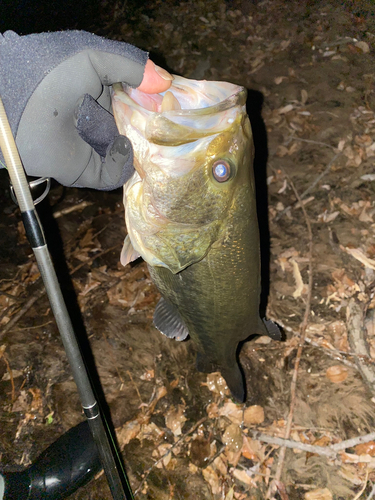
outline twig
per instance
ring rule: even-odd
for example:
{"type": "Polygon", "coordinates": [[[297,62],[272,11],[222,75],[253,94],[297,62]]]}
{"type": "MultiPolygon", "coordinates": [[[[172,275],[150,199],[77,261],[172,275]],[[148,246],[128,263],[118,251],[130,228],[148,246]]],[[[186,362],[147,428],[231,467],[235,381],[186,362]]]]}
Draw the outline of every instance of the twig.
{"type": "Polygon", "coordinates": [[[6,334],[20,319],[32,306],[37,300],[43,296],[46,292],[45,288],[41,288],[30,298],[18,312],[18,313],[14,315],[12,319],[6,324],[2,330],[2,335],[6,334]]]}
{"type": "Polygon", "coordinates": [[[61,210],[57,211],[53,213],[53,218],[57,219],[64,215],[66,215],[73,212],[78,210],[82,210],[88,206],[93,205],[93,202],[83,201],[73,206],[70,206],[61,210]]]}
{"type": "Polygon", "coordinates": [[[291,136],[287,142],[286,141],[286,145],[290,145],[288,144],[293,141],[297,141],[309,143],[311,144],[324,146],[332,149],[333,150],[337,149],[335,147],[330,145],[330,144],[319,141],[318,141],[291,136]]]}
{"type": "Polygon", "coordinates": [[[19,298],[21,297],[15,296],[4,291],[2,291],[1,290],[0,295],[2,295],[12,300],[16,301],[20,301],[23,299],[19,298]]]}
{"type": "Polygon", "coordinates": [[[155,462],[153,464],[144,474],[144,476],[141,482],[138,487],[134,493],[135,497],[142,488],[144,483],[155,466],[156,466],[170,453],[171,453],[174,448],[189,435],[193,433],[201,424],[208,420],[208,417],[203,417],[205,418],[200,419],[194,426],[173,444],[163,456],[162,456],[155,462]]]}
{"type": "Polygon", "coordinates": [[[356,354],[349,352],[341,351],[335,348],[331,348],[325,347],[319,344],[319,343],[308,337],[305,337],[305,342],[308,343],[314,347],[322,350],[327,356],[339,361],[343,364],[353,369],[357,370],[357,366],[353,363],[347,360],[344,356],[353,356],[356,354]]]}
{"type": "Polygon", "coordinates": [[[252,432],[252,437],[256,440],[275,445],[287,448],[295,449],[328,457],[328,458],[333,459],[336,457],[337,453],[332,450],[332,447],[324,446],[318,446],[287,439],[271,436],[256,432],[252,432]]]}
{"type": "Polygon", "coordinates": [[[72,275],[87,264],[91,264],[94,260],[102,256],[120,246],[123,243],[119,243],[97,254],[91,258],[86,261],[85,261],[78,265],[70,271],[70,275],[72,275]]]}
{"type": "MultiPolygon", "coordinates": [[[[330,170],[333,164],[342,153],[340,150],[330,161],[322,173],[318,175],[311,185],[304,191],[300,197],[302,199],[314,189],[319,182],[330,170]]],[[[292,186],[293,190],[295,189],[292,186]]]]}
{"type": "Polygon", "coordinates": [[[6,347],[2,348],[2,352],[0,354],[0,359],[1,357],[4,361],[6,365],[8,373],[10,378],[11,386],[11,398],[12,404],[13,404],[16,398],[15,397],[15,388],[13,374],[12,370],[8,361],[4,353],[5,349],[5,348],[6,347]]]}
{"type": "Polygon", "coordinates": [[[53,323],[53,321],[51,320],[44,323],[31,326],[24,327],[20,327],[16,330],[18,331],[31,330],[41,328],[53,323]]]}
{"type": "Polygon", "coordinates": [[[374,497],[375,493],[375,484],[374,484],[371,491],[366,500],[370,500],[374,497]]]}
{"type": "MultiPolygon", "coordinates": [[[[127,373],[137,393],[139,399],[141,403],[142,408],[144,404],[139,391],[138,387],[135,383],[133,378],[129,370],[127,370],[127,373]]],[[[122,383],[124,382],[122,378],[120,377],[120,379],[122,383]]],[[[120,376],[119,373],[118,371],[118,375],[120,376]]]]}
{"type": "MultiPolygon", "coordinates": [[[[9,332],[20,319],[32,306],[35,302],[45,295],[46,291],[45,287],[42,287],[31,297],[13,318],[5,325],[1,332],[1,336],[9,332]]],[[[74,269],[69,272],[71,276],[84,266],[93,262],[98,258],[111,251],[121,245],[119,242],[118,244],[111,247],[97,254],[91,258],[75,267],[74,269]]]]}
{"type": "Polygon", "coordinates": [[[369,472],[370,471],[366,470],[366,475],[363,487],[362,488],[355,496],[353,499],[354,500],[359,500],[362,494],[366,488],[368,479],[369,472]]]}
{"type": "MultiPolygon", "coordinates": [[[[309,274],[308,287],[305,312],[301,326],[301,331],[292,379],[291,386],[291,398],[289,414],[287,420],[284,438],[289,440],[292,425],[294,409],[296,402],[296,390],[298,371],[305,339],[308,320],[310,313],[312,292],[313,280],[312,257],[313,253],[313,239],[310,221],[305,208],[301,202],[301,199],[291,179],[287,176],[296,197],[301,206],[304,216],[308,232],[309,242],[309,250],[308,254],[309,266],[309,274]]],[[[276,490],[277,484],[280,480],[285,458],[286,447],[282,447],[279,454],[278,463],[276,471],[275,478],[271,483],[267,493],[266,498],[271,498],[276,490]]]]}
{"type": "MultiPolygon", "coordinates": [[[[337,360],[355,370],[359,370],[358,366],[345,358],[348,357],[357,357],[365,363],[375,365],[375,361],[371,358],[370,354],[365,355],[352,351],[343,351],[333,347],[332,345],[329,347],[319,344],[319,342],[311,338],[306,336],[305,338],[305,342],[308,343],[314,347],[323,351],[325,355],[337,360]]],[[[290,332],[293,336],[297,336],[300,334],[291,327],[287,325],[280,319],[272,316],[270,313],[268,318],[276,322],[286,331],[290,332]]],[[[274,349],[278,349],[277,345],[274,349]]]]}
{"type": "Polygon", "coordinates": [[[360,444],[366,443],[375,439],[375,432],[374,432],[354,438],[342,441],[341,442],[331,446],[330,448],[335,452],[342,451],[348,448],[352,448],[360,444]]]}
{"type": "MultiPolygon", "coordinates": [[[[322,173],[318,175],[311,185],[298,197],[297,203],[302,207],[303,205],[301,200],[306,197],[306,195],[310,193],[316,186],[320,181],[331,169],[333,164],[342,153],[340,150],[330,161],[322,173]]],[[[296,204],[291,204],[285,208],[275,217],[275,221],[278,221],[286,212],[292,208],[296,204]]],[[[292,188],[294,192],[296,192],[293,184],[292,188]]],[[[289,178],[289,182],[292,183],[290,179],[289,178]]]]}
{"type": "Polygon", "coordinates": [[[364,312],[359,304],[353,298],[351,298],[347,307],[347,320],[348,338],[351,349],[356,353],[355,362],[363,378],[371,392],[375,395],[375,368],[373,364],[366,363],[363,359],[370,358],[369,348],[367,342],[365,328],[363,322],[364,316],[364,312]]]}
{"type": "Polygon", "coordinates": [[[226,448],[227,445],[223,445],[214,455],[215,456],[211,457],[207,463],[207,464],[204,465],[204,469],[211,465],[216,459],[218,457],[223,453],[226,448]]]}
{"type": "Polygon", "coordinates": [[[375,439],[375,432],[360,436],[351,439],[345,440],[330,446],[322,446],[312,445],[288,439],[281,438],[264,434],[254,430],[252,433],[252,438],[263,442],[288,448],[297,449],[327,457],[331,459],[336,458],[338,452],[346,450],[348,448],[352,448],[360,444],[369,442],[375,439]]]}

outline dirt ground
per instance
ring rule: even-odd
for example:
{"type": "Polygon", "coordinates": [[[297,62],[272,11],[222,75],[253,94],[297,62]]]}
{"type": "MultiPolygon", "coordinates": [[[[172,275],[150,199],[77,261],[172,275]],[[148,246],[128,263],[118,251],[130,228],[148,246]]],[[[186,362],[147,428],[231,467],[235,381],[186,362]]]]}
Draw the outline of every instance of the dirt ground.
{"type": "MultiPolygon", "coordinates": [[[[375,437],[374,432],[375,388],[375,224],[374,220],[375,96],[375,15],[372,1],[231,1],[227,0],[134,2],[102,1],[100,19],[93,20],[92,29],[99,34],[133,43],[151,52],[153,59],[174,73],[197,79],[226,80],[249,88],[248,109],[254,135],[259,220],[262,242],[263,288],[262,309],[284,329],[285,341],[277,343],[261,336],[245,343],[239,356],[247,378],[248,396],[245,406],[234,404],[218,374],[207,376],[196,372],[192,342],[177,343],[164,337],[152,325],[152,314],[159,297],[142,262],[123,268],[118,259],[126,232],[121,191],[106,193],[53,186],[48,200],[38,208],[73,321],[94,380],[99,376],[135,497],[140,500],[199,499],[222,500],[283,499],[330,500],[375,498],[375,437]],[[284,462],[279,438],[288,438],[284,462]],[[278,491],[269,493],[271,483],[278,491]]],[[[0,318],[0,465],[7,471],[31,464],[42,450],[83,418],[76,389],[34,259],[23,230],[18,209],[10,198],[6,172],[1,171],[0,318]]],[[[69,498],[99,500],[111,498],[103,474],[69,498]]]]}

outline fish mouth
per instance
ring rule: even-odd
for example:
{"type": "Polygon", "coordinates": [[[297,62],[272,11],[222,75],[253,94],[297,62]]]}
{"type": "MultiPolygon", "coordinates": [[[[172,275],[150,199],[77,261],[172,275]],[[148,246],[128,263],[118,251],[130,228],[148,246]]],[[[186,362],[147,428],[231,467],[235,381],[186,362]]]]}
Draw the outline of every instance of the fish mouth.
{"type": "Polygon", "coordinates": [[[113,85],[112,104],[116,123],[120,133],[124,135],[129,135],[129,128],[133,127],[149,142],[160,145],[170,145],[174,146],[184,144],[222,132],[229,127],[245,113],[245,106],[247,93],[245,88],[226,82],[216,82],[191,80],[175,76],[170,89],[160,94],[148,94],[119,83],[113,85]]]}

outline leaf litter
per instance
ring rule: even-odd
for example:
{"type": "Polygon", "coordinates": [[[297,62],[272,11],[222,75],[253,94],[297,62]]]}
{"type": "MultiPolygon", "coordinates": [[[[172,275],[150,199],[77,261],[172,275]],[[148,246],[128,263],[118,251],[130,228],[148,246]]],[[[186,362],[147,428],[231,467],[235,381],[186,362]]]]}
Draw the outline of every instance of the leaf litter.
{"type": "MultiPolygon", "coordinates": [[[[247,380],[249,395],[245,405],[234,404],[220,374],[202,375],[195,371],[193,350],[189,343],[175,344],[163,338],[152,326],[152,314],[159,297],[142,262],[122,269],[117,259],[125,233],[120,193],[95,193],[72,189],[64,197],[57,186],[49,195],[72,280],[63,283],[66,297],[76,294],[83,325],[86,331],[136,498],[159,499],[205,498],[218,500],[280,498],[315,500],[373,498],[375,477],[374,441],[374,400],[375,361],[374,308],[375,217],[373,159],[375,155],[374,76],[372,57],[375,27],[369,2],[304,3],[275,1],[255,3],[244,1],[175,2],[171,0],[122,5],[120,1],[105,0],[102,18],[96,22],[98,32],[161,54],[168,68],[187,77],[229,80],[252,89],[251,99],[263,95],[262,117],[268,140],[267,182],[269,201],[270,258],[268,315],[282,326],[287,338],[282,344],[260,338],[244,344],[240,358],[247,380]],[[309,305],[305,342],[296,371],[295,365],[304,314],[309,305]],[[309,257],[309,238],[304,210],[310,222],[313,248],[309,257]],[[295,376],[294,401],[291,412],[291,382],[295,376]],[[314,271],[309,299],[309,265],[314,271]],[[280,467],[281,449],[286,455],[280,467]]],[[[0,283],[2,356],[0,362],[3,434],[1,449],[2,465],[11,468],[31,463],[42,450],[82,418],[79,402],[50,309],[16,209],[1,214],[6,230],[0,283]]],[[[103,476],[77,492],[71,498],[111,498],[103,476]]],[[[262,137],[250,107],[256,147],[262,137]]],[[[265,215],[260,214],[261,229],[267,224],[265,215]]],[[[256,169],[266,166],[257,160],[256,169]]]]}

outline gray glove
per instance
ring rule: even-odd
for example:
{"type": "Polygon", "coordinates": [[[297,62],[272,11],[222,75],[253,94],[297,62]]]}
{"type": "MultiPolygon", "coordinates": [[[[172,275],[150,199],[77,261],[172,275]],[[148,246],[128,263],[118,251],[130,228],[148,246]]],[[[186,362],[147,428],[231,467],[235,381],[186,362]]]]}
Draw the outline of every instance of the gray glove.
{"type": "MultiPolygon", "coordinates": [[[[109,87],[112,83],[123,81],[136,88],[141,83],[148,54],[128,44],[110,40],[82,31],[53,32],[21,36],[9,31],[0,36],[0,92],[26,172],[32,176],[53,177],[63,185],[108,190],[121,186],[133,174],[133,156],[130,141],[119,134],[110,110],[111,106],[109,87]]],[[[0,153],[0,162],[4,161],[0,153]]]]}

